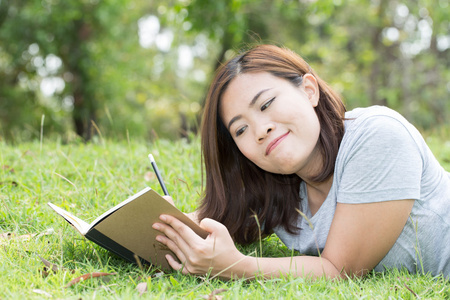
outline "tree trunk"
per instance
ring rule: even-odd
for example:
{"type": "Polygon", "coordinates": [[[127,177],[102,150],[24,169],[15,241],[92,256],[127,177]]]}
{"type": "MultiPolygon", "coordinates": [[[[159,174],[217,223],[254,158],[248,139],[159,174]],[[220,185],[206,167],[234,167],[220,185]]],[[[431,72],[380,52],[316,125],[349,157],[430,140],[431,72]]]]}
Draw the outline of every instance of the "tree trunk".
{"type": "Polygon", "coordinates": [[[75,22],[75,27],[77,30],[73,43],[70,50],[74,58],[72,59],[68,59],[69,62],[68,67],[74,78],[73,85],[74,109],[72,113],[72,118],[76,133],[86,141],[90,140],[94,134],[93,129],[92,122],[95,122],[96,116],[96,107],[95,100],[90,91],[90,84],[88,72],[85,68],[86,63],[81,62],[89,59],[89,54],[84,47],[91,35],[91,27],[82,20],[80,20],[75,22]]]}

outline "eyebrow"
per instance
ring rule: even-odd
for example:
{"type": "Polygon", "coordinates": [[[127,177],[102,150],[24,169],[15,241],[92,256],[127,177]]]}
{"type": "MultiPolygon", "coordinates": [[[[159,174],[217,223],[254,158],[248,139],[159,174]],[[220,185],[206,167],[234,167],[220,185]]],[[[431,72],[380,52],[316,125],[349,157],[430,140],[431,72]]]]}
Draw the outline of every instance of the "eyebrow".
{"type": "MultiPolygon", "coordinates": [[[[261,95],[265,92],[273,88],[268,88],[260,91],[255,95],[249,104],[249,107],[252,107],[256,102],[261,95]]],[[[227,129],[228,127],[228,131],[230,131],[230,128],[233,123],[238,120],[242,117],[242,115],[238,115],[234,117],[233,117],[228,124],[227,129]]]]}

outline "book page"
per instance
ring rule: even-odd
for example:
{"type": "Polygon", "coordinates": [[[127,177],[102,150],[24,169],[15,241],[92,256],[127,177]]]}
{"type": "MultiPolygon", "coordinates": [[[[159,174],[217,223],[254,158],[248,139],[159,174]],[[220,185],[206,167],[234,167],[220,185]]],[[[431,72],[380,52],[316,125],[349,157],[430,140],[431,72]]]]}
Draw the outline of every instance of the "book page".
{"type": "Polygon", "coordinates": [[[75,216],[61,208],[49,202],[48,205],[67,221],[69,223],[78,231],[83,235],[85,235],[90,228],[90,225],[84,221],[75,216]]]}
{"type": "Polygon", "coordinates": [[[151,188],[147,187],[146,188],[135,194],[117,205],[107,211],[95,219],[90,225],[91,229],[93,227],[111,214],[130,202],[139,197],[147,192],[151,190],[151,188]]]}

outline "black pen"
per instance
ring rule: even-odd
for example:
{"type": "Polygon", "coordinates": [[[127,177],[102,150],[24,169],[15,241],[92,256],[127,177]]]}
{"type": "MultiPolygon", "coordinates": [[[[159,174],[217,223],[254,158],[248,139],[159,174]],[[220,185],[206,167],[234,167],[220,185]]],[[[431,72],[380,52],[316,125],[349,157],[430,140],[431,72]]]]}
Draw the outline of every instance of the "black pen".
{"type": "Polygon", "coordinates": [[[162,178],[156,163],[152,154],[149,154],[148,156],[150,160],[152,166],[157,177],[161,187],[163,191],[166,196],[169,196],[168,190],[167,189],[162,178]]]}

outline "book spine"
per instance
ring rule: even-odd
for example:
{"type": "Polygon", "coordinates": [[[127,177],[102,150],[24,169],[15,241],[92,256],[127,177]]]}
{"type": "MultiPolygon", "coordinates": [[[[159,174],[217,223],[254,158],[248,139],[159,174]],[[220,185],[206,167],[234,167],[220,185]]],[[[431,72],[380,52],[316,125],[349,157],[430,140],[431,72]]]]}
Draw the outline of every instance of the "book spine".
{"type": "MultiPolygon", "coordinates": [[[[134,253],[116,242],[106,236],[94,228],[87,233],[86,233],[85,237],[109,251],[128,261],[132,263],[137,263],[134,253]]],[[[152,265],[150,262],[138,256],[137,256],[142,264],[152,265]]]]}

